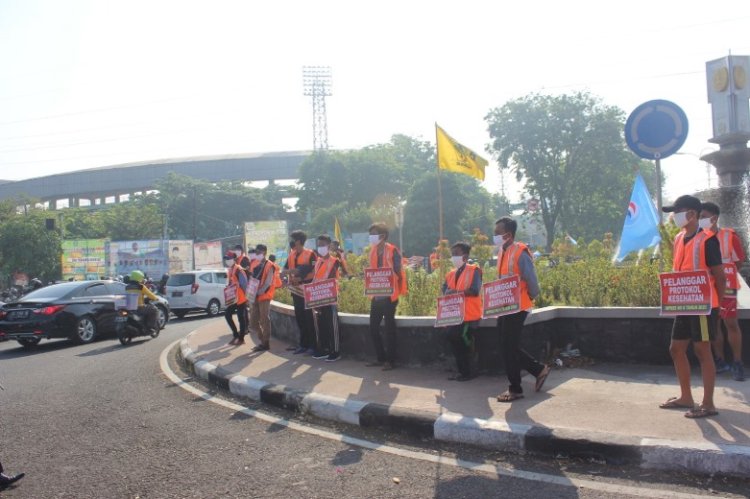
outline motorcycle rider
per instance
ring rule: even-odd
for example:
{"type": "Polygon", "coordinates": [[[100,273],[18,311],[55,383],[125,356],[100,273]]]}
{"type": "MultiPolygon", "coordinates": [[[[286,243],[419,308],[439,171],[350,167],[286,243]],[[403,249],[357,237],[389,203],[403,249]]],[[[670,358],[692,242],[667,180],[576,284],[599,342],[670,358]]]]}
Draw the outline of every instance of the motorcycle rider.
{"type": "Polygon", "coordinates": [[[137,313],[144,321],[149,333],[153,334],[157,332],[158,324],[158,312],[155,306],[151,303],[145,304],[145,297],[153,301],[158,301],[157,296],[144,284],[145,276],[143,272],[139,270],[133,270],[130,275],[129,281],[126,287],[126,293],[131,294],[138,294],[138,308],[137,313]]]}

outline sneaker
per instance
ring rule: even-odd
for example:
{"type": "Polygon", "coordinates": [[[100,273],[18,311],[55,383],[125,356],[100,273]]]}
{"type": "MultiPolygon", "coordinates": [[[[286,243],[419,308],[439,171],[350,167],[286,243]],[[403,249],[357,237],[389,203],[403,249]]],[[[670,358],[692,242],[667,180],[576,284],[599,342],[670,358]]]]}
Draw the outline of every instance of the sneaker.
{"type": "Polygon", "coordinates": [[[304,347],[297,347],[293,352],[294,355],[302,354],[307,352],[307,349],[304,347]]]}
{"type": "Polygon", "coordinates": [[[334,362],[340,359],[341,357],[340,353],[332,353],[326,358],[326,362],[334,362]]]}
{"type": "Polygon", "coordinates": [[[732,370],[732,376],[735,381],[743,381],[745,380],[743,363],[739,362],[734,362],[731,368],[732,370]]]}
{"type": "Polygon", "coordinates": [[[734,368],[733,367],[723,359],[715,359],[716,373],[718,374],[725,373],[730,371],[734,368]]]}
{"type": "Polygon", "coordinates": [[[329,355],[330,354],[319,352],[312,354],[312,358],[320,360],[321,359],[326,359],[329,355]]]}
{"type": "Polygon", "coordinates": [[[3,473],[0,473],[0,491],[6,488],[17,481],[21,479],[25,476],[25,473],[20,473],[13,475],[7,475],[3,473]]]}

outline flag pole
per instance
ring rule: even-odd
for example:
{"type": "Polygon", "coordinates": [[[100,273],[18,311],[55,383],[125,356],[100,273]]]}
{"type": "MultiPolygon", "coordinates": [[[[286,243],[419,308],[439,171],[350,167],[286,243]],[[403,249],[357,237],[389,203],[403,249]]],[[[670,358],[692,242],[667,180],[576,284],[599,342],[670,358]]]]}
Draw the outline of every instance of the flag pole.
{"type": "Polygon", "coordinates": [[[438,201],[439,223],[439,241],[443,241],[443,208],[442,191],[440,169],[440,160],[439,155],[437,123],[435,123],[436,143],[437,176],[438,192],[438,201]]]}

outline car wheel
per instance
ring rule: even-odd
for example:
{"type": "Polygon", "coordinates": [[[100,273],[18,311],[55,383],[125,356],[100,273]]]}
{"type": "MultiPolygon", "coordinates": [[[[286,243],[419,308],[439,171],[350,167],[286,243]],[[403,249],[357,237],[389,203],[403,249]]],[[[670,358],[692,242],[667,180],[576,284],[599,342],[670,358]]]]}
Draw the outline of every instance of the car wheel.
{"type": "Polygon", "coordinates": [[[88,315],[80,317],[76,323],[71,339],[75,342],[81,344],[91,343],[96,338],[97,330],[97,326],[94,318],[88,315]]]}
{"type": "Polygon", "coordinates": [[[186,310],[180,310],[176,311],[173,311],[173,312],[177,318],[182,319],[186,316],[187,312],[186,310]]]}
{"type": "Polygon", "coordinates": [[[206,310],[209,316],[213,317],[219,314],[220,310],[220,303],[217,299],[213,299],[209,301],[209,302],[206,310]]]}
{"type": "Polygon", "coordinates": [[[157,305],[156,307],[158,311],[157,321],[159,330],[164,329],[168,321],[168,314],[166,310],[163,306],[157,305]]]}
{"type": "Polygon", "coordinates": [[[17,340],[19,344],[25,348],[30,348],[34,347],[40,342],[41,338],[23,338],[17,340]]]}

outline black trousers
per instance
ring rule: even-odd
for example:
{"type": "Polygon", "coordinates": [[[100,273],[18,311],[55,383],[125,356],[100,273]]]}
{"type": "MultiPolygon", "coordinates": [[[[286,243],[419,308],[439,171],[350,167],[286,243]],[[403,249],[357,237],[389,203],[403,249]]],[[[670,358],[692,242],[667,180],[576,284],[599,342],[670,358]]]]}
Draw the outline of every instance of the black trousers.
{"type": "Polygon", "coordinates": [[[138,307],[137,313],[144,319],[146,327],[149,329],[154,330],[158,329],[158,311],[155,305],[150,303],[145,305],[138,307]]]}
{"type": "Polygon", "coordinates": [[[521,348],[520,344],[523,325],[528,314],[525,310],[516,313],[498,317],[497,325],[505,366],[507,376],[510,384],[509,391],[513,393],[522,393],[521,380],[521,370],[524,369],[535,377],[539,375],[544,368],[544,365],[540,363],[521,348]]]}
{"type": "Polygon", "coordinates": [[[371,301],[369,332],[376,352],[378,362],[389,362],[394,365],[396,359],[396,330],[395,315],[398,304],[398,299],[394,303],[388,298],[383,299],[375,298],[371,301]],[[380,332],[380,324],[384,318],[385,324],[385,328],[386,348],[384,349],[383,342],[380,332]]]}
{"type": "Polygon", "coordinates": [[[317,314],[315,318],[315,323],[320,353],[327,353],[336,355],[340,353],[340,334],[337,307],[333,305],[316,308],[317,314]]]}
{"type": "Polygon", "coordinates": [[[305,309],[305,302],[304,297],[292,293],[293,302],[296,322],[300,331],[299,347],[310,348],[317,348],[315,337],[315,333],[312,309],[305,309]]]}
{"type": "Polygon", "coordinates": [[[227,307],[225,311],[225,318],[232,332],[234,338],[243,339],[247,332],[247,302],[240,305],[234,304],[227,307]],[[239,331],[234,322],[233,315],[236,314],[239,322],[239,331]]]}
{"type": "Polygon", "coordinates": [[[473,329],[467,323],[461,323],[463,324],[447,327],[447,337],[456,361],[458,372],[462,375],[468,377],[471,375],[471,347],[473,336],[473,329]]]}

